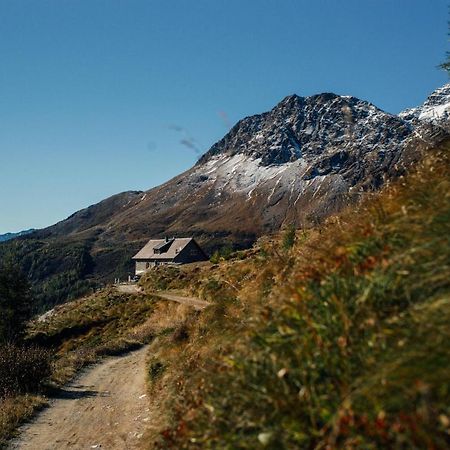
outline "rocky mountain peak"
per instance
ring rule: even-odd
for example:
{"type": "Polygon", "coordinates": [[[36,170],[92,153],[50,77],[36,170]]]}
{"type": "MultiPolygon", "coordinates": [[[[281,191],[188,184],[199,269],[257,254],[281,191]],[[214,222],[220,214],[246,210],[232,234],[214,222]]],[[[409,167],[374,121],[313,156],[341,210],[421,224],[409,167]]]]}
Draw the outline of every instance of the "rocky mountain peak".
{"type": "Polygon", "coordinates": [[[224,138],[215,144],[211,148],[199,161],[199,166],[221,155],[233,156],[239,154],[250,156],[259,160],[261,166],[280,165],[310,156],[318,156],[331,149],[344,148],[357,145],[363,137],[365,146],[388,144],[391,139],[398,141],[403,139],[410,131],[410,127],[400,118],[386,113],[369,103],[350,96],[342,96],[332,93],[323,93],[303,98],[294,94],[285,98],[270,111],[265,113],[248,117],[238,122],[224,138]]]}

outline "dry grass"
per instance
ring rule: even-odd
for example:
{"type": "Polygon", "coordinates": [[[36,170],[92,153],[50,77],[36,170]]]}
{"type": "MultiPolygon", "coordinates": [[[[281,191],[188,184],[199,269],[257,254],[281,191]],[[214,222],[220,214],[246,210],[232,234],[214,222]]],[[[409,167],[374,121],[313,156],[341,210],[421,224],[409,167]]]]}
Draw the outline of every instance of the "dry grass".
{"type": "MultiPolygon", "coordinates": [[[[153,270],[141,281],[147,295],[131,296],[108,290],[59,308],[44,322],[35,322],[30,330],[31,339],[55,350],[57,355],[52,378],[59,384],[69,379],[79,369],[104,355],[122,352],[151,341],[148,365],[151,421],[146,438],[149,448],[274,449],[309,448],[323,449],[446,448],[450,421],[450,355],[447,343],[450,339],[450,242],[450,194],[448,148],[429,156],[417,172],[359,206],[330,219],[318,229],[297,232],[295,242],[285,234],[264,238],[249,252],[239,252],[219,264],[153,270]],[[213,302],[200,314],[183,305],[152,299],[149,292],[172,289],[213,302]]],[[[12,403],[2,403],[2,436],[9,436],[16,425],[35,407],[31,397],[20,397],[15,411],[12,403]]]]}
{"type": "Polygon", "coordinates": [[[60,306],[54,313],[49,315],[43,320],[34,321],[29,327],[29,340],[52,349],[56,354],[52,375],[52,381],[58,384],[65,383],[76,374],[79,369],[96,361],[103,356],[116,355],[137,348],[146,343],[150,342],[153,337],[153,332],[145,326],[146,320],[151,316],[157,302],[150,297],[141,295],[131,295],[119,293],[113,289],[107,289],[91,296],[60,306]]]}
{"type": "Polygon", "coordinates": [[[45,397],[34,395],[24,395],[11,398],[0,400],[0,448],[5,448],[8,440],[15,436],[15,432],[20,425],[30,418],[39,410],[47,404],[45,397]]]}
{"type": "Polygon", "coordinates": [[[262,240],[251,255],[194,272],[191,283],[185,276],[183,289],[214,300],[215,304],[203,312],[198,319],[182,323],[172,334],[161,337],[149,362],[151,397],[163,412],[146,437],[150,448],[213,448],[248,449],[261,448],[446,448],[449,430],[450,354],[448,350],[450,314],[449,286],[450,274],[450,197],[448,149],[444,149],[426,159],[416,172],[362,205],[331,219],[323,226],[307,233],[299,232],[292,248],[283,245],[283,238],[262,240]]]}
{"type": "Polygon", "coordinates": [[[34,347],[27,347],[17,344],[4,344],[0,346],[0,398],[10,397],[20,393],[34,393],[39,391],[41,384],[50,374],[50,353],[42,348],[34,347]]]}

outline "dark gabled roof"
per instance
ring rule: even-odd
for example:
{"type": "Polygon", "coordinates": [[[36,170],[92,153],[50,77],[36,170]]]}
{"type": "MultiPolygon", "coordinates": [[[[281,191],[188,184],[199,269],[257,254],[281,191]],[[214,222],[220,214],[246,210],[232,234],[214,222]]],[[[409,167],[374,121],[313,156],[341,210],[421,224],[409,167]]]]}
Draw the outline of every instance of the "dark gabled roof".
{"type": "Polygon", "coordinates": [[[168,241],[165,239],[153,239],[148,241],[148,243],[131,259],[140,260],[147,260],[151,259],[166,260],[171,260],[175,258],[194,238],[175,238],[168,241]]]}

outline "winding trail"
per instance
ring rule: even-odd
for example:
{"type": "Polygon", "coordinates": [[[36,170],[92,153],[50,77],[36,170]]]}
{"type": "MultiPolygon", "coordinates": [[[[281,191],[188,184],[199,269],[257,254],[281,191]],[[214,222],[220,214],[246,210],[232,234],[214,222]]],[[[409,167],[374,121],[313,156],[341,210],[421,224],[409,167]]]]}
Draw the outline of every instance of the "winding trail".
{"type": "Polygon", "coordinates": [[[206,301],[193,297],[179,296],[181,295],[174,294],[167,292],[153,292],[152,295],[168,300],[183,304],[190,306],[197,310],[201,310],[205,308],[211,304],[206,301]]]}
{"type": "Polygon", "coordinates": [[[85,371],[72,383],[60,391],[58,397],[51,400],[50,407],[41,412],[33,422],[20,428],[20,437],[10,443],[10,449],[48,450],[75,449],[92,449],[96,448],[120,450],[141,448],[140,440],[145,429],[149,410],[147,402],[145,359],[147,347],[143,348],[120,357],[112,357],[85,371]]]}
{"type": "MultiPolygon", "coordinates": [[[[211,304],[204,300],[199,299],[195,297],[190,297],[181,295],[167,291],[155,291],[150,294],[161,298],[190,306],[197,310],[201,310],[205,308],[211,304]]],[[[120,284],[116,285],[116,289],[120,292],[131,294],[138,294],[143,292],[141,287],[135,284],[120,284]]]]}

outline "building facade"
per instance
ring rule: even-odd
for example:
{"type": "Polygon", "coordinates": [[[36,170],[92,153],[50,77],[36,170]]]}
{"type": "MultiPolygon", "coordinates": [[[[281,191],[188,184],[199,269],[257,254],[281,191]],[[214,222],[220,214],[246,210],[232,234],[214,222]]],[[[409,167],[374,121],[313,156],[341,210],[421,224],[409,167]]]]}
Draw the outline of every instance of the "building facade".
{"type": "Polygon", "coordinates": [[[199,245],[194,238],[166,238],[164,239],[155,239],[149,240],[147,244],[133,257],[136,265],[135,274],[140,275],[150,268],[160,265],[176,265],[208,260],[208,257],[199,245]]]}

